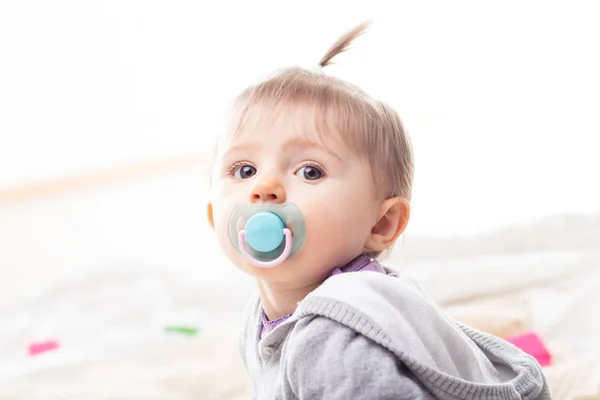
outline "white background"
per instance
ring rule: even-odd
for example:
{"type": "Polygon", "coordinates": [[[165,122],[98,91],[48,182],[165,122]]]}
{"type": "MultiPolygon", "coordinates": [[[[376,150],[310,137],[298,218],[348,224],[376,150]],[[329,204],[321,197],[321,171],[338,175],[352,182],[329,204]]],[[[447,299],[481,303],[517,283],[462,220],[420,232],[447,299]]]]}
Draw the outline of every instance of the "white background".
{"type": "Polygon", "coordinates": [[[600,134],[599,13],[595,2],[435,2],[257,1],[253,2],[143,1],[15,1],[0,2],[0,189],[145,160],[154,160],[207,151],[229,101],[239,90],[278,68],[289,65],[313,66],[338,35],[362,20],[374,19],[374,28],[328,71],[362,86],[373,95],[392,104],[399,111],[414,141],[417,167],[411,231],[427,234],[471,232],[556,213],[600,211],[598,140],[600,134]]]}

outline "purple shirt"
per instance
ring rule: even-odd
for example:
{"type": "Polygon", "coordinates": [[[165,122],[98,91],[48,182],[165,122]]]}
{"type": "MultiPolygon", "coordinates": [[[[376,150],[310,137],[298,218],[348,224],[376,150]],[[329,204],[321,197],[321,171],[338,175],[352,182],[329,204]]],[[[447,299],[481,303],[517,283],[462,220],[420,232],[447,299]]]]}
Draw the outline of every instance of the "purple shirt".
{"type": "MultiPolygon", "coordinates": [[[[341,268],[337,268],[332,271],[329,277],[343,273],[363,271],[372,271],[385,273],[385,271],[379,262],[366,255],[362,254],[354,259],[345,266],[341,268]]],[[[261,333],[261,338],[263,338],[276,327],[293,315],[293,313],[283,316],[275,320],[269,321],[263,308],[261,311],[262,328],[261,333]]]]}

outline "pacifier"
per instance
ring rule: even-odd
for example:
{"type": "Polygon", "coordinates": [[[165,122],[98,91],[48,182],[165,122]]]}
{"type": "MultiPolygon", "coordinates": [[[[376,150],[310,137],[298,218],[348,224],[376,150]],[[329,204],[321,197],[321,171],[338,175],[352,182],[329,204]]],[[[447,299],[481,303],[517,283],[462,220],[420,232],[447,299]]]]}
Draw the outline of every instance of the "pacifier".
{"type": "Polygon", "coordinates": [[[230,216],[228,226],[228,235],[232,244],[242,254],[245,259],[255,266],[262,268],[272,268],[279,265],[300,249],[304,242],[306,234],[306,229],[303,217],[298,207],[292,203],[286,203],[282,205],[265,204],[247,205],[239,205],[234,208],[230,216]]]}

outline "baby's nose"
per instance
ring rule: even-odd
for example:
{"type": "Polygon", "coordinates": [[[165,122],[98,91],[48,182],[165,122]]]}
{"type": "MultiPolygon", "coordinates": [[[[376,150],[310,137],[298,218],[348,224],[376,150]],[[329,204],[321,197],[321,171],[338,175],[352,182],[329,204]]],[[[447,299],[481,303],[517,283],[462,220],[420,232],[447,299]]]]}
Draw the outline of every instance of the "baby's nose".
{"type": "Polygon", "coordinates": [[[253,203],[285,203],[285,192],[281,184],[274,180],[269,180],[259,182],[254,186],[250,196],[250,201],[253,203]]]}

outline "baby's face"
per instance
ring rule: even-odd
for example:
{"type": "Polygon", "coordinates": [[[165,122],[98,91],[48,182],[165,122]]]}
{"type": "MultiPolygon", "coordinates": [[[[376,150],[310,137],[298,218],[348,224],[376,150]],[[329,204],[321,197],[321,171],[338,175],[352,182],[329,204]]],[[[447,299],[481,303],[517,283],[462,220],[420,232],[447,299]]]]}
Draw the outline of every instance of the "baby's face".
{"type": "Polygon", "coordinates": [[[378,217],[380,202],[377,198],[370,168],[364,160],[359,157],[338,139],[330,138],[324,143],[316,132],[304,132],[279,120],[267,129],[241,132],[237,135],[225,136],[220,139],[212,183],[211,203],[209,210],[219,242],[230,260],[237,266],[254,277],[274,282],[308,284],[324,278],[333,269],[346,263],[363,252],[372,228],[378,217]],[[295,203],[303,214],[306,225],[306,240],[302,248],[277,267],[269,269],[257,268],[248,263],[229,241],[227,230],[229,216],[236,205],[265,203],[282,204],[287,202],[295,203]]]}

